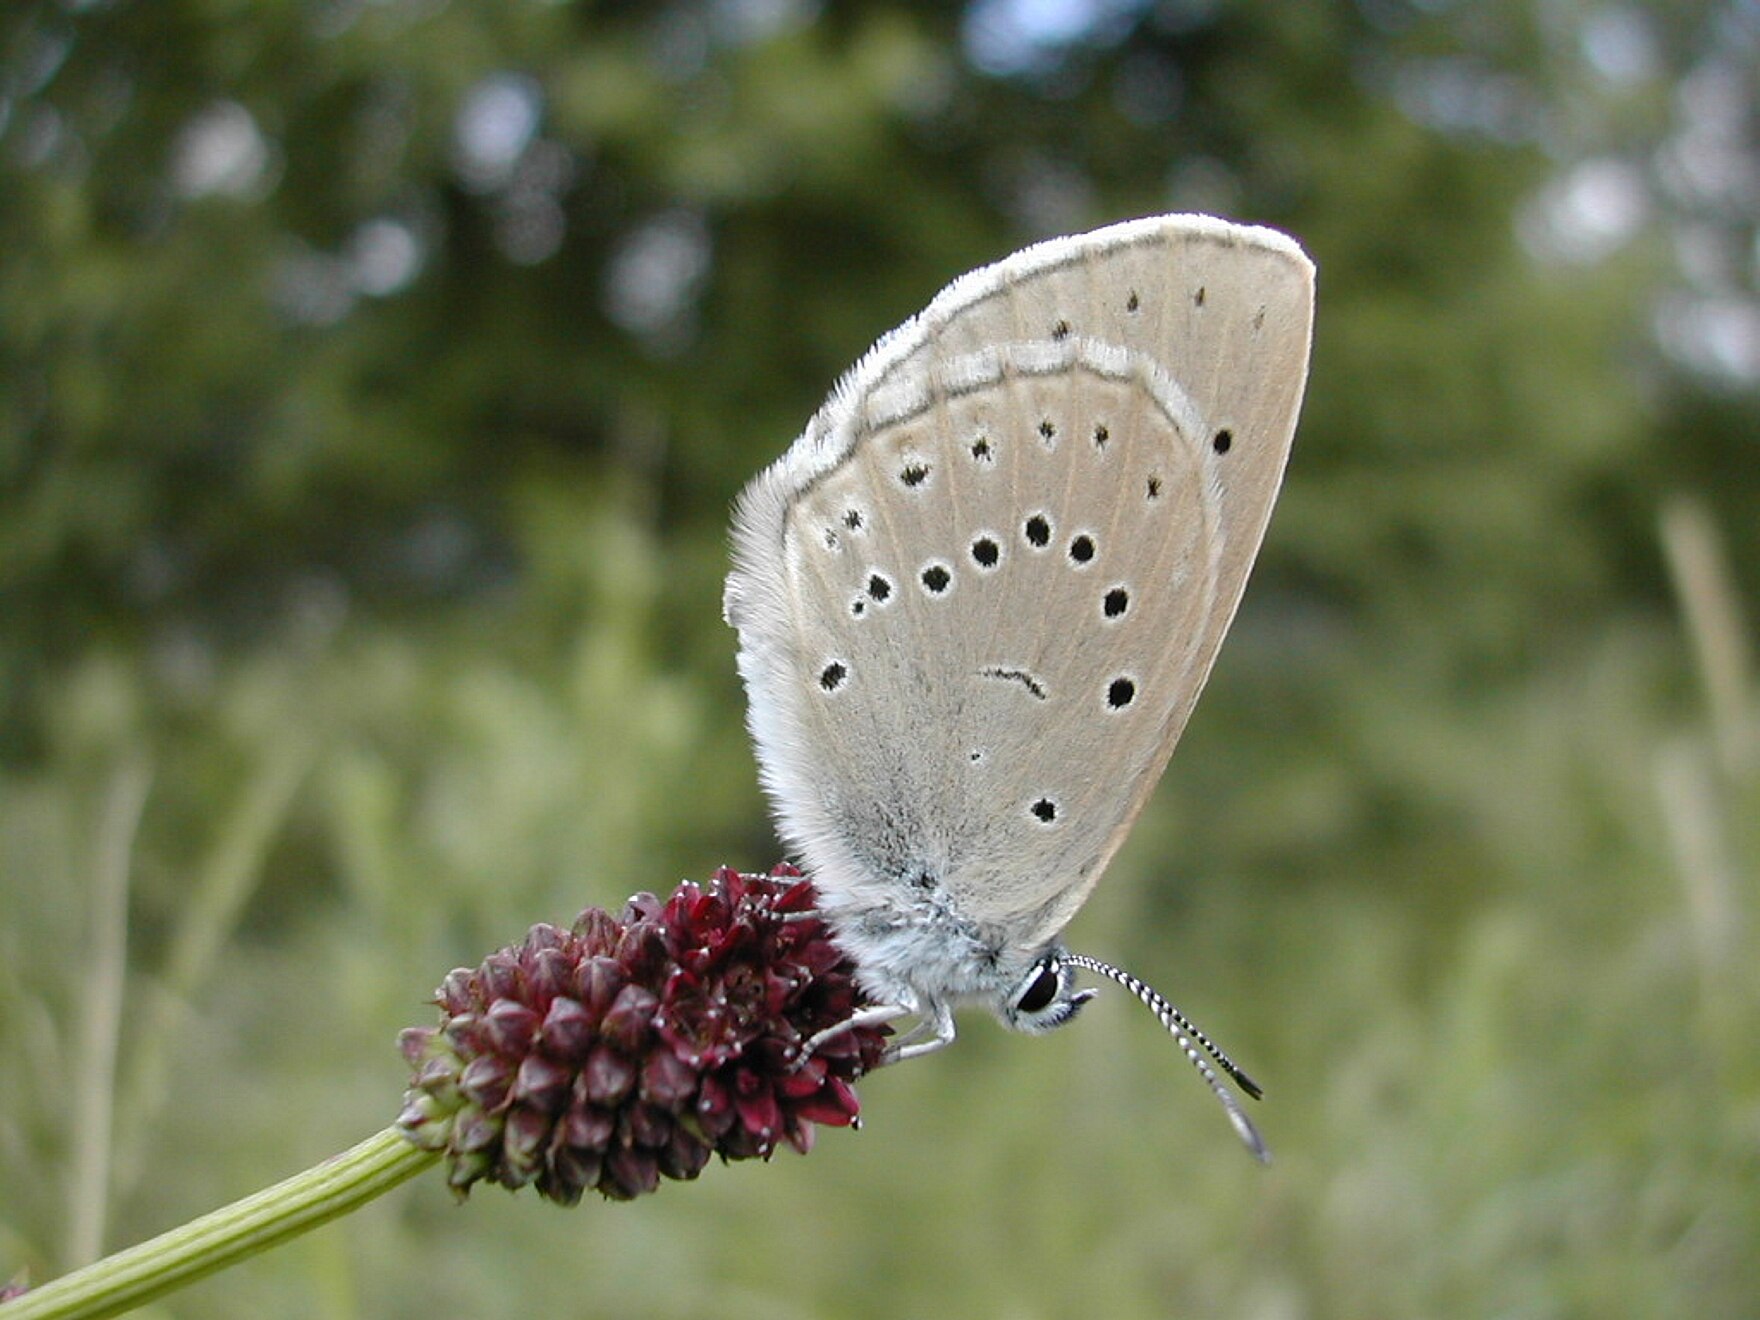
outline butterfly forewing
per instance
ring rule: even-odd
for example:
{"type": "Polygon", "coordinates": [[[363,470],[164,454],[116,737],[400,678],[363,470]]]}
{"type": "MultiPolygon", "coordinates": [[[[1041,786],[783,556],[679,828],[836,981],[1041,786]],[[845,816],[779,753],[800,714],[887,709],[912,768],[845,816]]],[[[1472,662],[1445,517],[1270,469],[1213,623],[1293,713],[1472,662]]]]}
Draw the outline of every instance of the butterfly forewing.
{"type": "Polygon", "coordinates": [[[1054,935],[1086,896],[1158,777],[1198,694],[1239,597],[1281,475],[1305,373],[1312,274],[1293,244],[1210,222],[1168,217],[1031,249],[959,281],[858,366],[797,447],[746,493],[730,594],[766,777],[788,833],[831,898],[937,890],[960,915],[1030,943],[1054,935]]]}

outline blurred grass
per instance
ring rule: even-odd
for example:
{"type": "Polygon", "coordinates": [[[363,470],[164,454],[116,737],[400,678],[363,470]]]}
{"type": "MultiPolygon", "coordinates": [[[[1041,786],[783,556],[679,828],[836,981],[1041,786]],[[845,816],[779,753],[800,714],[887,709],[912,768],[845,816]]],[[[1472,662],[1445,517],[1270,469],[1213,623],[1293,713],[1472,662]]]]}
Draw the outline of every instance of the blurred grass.
{"type": "MultiPolygon", "coordinates": [[[[460,1211],[425,1181],[342,1228],[166,1303],[168,1314],[512,1314],[528,1308],[611,1315],[1162,1314],[1172,1302],[1195,1314],[1738,1314],[1760,1290],[1754,1147],[1760,1132],[1754,904],[1752,729],[1658,714],[1718,636],[1741,635],[1702,580],[1713,541],[1675,563],[1705,637],[1616,629],[1568,669],[1484,698],[1472,719],[1401,703],[1389,658],[1332,656],[1327,719],[1310,728],[1224,727],[1219,714],[1262,698],[1240,641],[1276,642],[1264,619],[1242,631],[1155,810],[1073,935],[1160,982],[1268,1085],[1261,1115],[1278,1163],[1256,1171],[1158,1031],[1118,996],[1106,996],[1072,1032],[1028,1042],[975,1019],[954,1052],[867,1081],[865,1131],[827,1134],[812,1158],[709,1173],[636,1207],[589,1205],[574,1213],[487,1193],[460,1211]],[[1398,776],[1447,848],[1395,847],[1414,867],[1394,890],[1322,845],[1366,810],[1356,779],[1316,785],[1306,737],[1398,776]],[[1258,820],[1280,823],[1241,859],[1222,855],[1258,820]]],[[[116,1163],[120,1235],[135,1236],[209,1207],[349,1141],[393,1112],[399,1072],[390,1039],[437,973],[533,920],[705,869],[705,845],[672,838],[671,823],[715,794],[685,784],[698,717],[594,627],[556,673],[524,673],[485,637],[416,676],[392,638],[222,685],[241,768],[186,868],[195,888],[147,938],[131,982],[116,1163]],[[270,852],[328,859],[303,899],[266,904],[248,893],[270,852]],[[355,701],[386,708],[378,735],[317,731],[308,712],[355,701]],[[635,795],[610,782],[629,763],[678,773],[635,795]],[[424,723],[420,751],[395,746],[424,723]]],[[[73,1154],[60,1080],[75,1075],[76,1023],[103,982],[81,925],[119,768],[59,766],[8,782],[0,806],[9,896],[0,1002],[13,1061],[0,1083],[10,1168],[73,1154]]],[[[56,1235],[66,1193],[59,1179],[8,1177],[13,1250],[56,1235]]],[[[95,749],[127,708],[104,681],[71,683],[63,720],[95,749]]],[[[757,809],[744,785],[722,791],[719,821],[757,809]]]]}

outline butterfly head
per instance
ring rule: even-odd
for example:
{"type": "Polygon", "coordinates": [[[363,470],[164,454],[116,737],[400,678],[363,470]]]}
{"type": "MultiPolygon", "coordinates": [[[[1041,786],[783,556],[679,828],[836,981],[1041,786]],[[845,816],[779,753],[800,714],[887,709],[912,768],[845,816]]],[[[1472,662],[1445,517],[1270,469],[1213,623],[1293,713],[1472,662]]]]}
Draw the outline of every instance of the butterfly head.
{"type": "Polygon", "coordinates": [[[1030,1034],[1042,1034],[1069,1022],[1096,993],[1093,989],[1075,989],[1074,969],[1062,947],[1052,947],[1037,957],[1020,977],[1004,989],[996,1004],[997,1015],[1010,1028],[1030,1034]]]}

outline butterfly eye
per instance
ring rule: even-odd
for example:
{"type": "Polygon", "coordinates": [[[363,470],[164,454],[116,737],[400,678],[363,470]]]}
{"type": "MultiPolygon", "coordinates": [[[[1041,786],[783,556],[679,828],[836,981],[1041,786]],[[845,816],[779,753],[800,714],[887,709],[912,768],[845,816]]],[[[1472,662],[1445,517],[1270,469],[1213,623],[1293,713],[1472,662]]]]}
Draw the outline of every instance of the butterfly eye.
{"type": "Polygon", "coordinates": [[[1056,996],[1061,980],[1057,964],[1047,961],[1041,965],[1040,971],[1015,1004],[1017,1011],[1024,1013],[1035,1013],[1044,1009],[1056,996]]]}

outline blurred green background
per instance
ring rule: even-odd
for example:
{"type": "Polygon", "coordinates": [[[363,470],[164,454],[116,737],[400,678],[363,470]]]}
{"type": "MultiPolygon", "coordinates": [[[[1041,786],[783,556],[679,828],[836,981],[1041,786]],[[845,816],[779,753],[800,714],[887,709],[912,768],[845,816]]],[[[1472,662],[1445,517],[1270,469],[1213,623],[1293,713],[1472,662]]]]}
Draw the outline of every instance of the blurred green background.
{"type": "Polygon", "coordinates": [[[1031,1041],[969,1015],[956,1050],[866,1080],[864,1130],[633,1203],[564,1210],[490,1189],[457,1209],[434,1174],[324,1231],[159,1304],[161,1316],[1749,1316],[1760,1312],[1760,726],[1748,650],[1760,579],[1760,12],[1753,4],[1214,0],[538,3],[528,0],[62,0],[9,4],[0,18],[0,1272],[54,1273],[290,1174],[388,1123],[405,1078],[393,1041],[446,970],[587,905],[775,858],[718,601],[728,504],[746,477],[785,448],[842,368],[956,274],[1037,238],[1162,209],[1209,210],[1298,234],[1322,272],[1314,371],[1288,484],[1239,620],[1165,784],[1070,938],[1158,983],[1262,1080],[1273,1167],[1256,1169],[1167,1039],[1117,992],[1066,1033],[1031,1041]]]}

